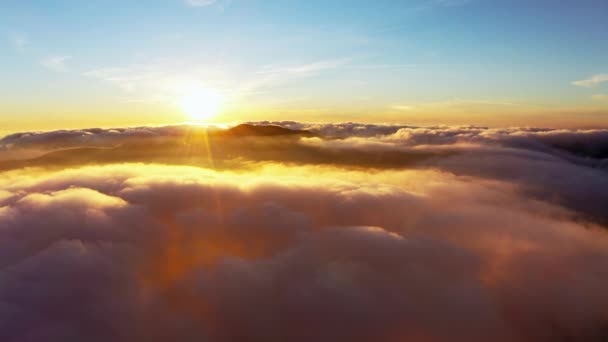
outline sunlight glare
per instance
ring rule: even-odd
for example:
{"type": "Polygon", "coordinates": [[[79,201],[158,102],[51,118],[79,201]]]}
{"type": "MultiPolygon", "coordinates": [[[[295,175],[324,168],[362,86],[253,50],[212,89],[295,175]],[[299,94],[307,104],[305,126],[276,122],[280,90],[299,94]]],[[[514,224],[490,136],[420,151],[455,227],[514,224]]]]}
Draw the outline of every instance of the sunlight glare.
{"type": "Polygon", "coordinates": [[[212,90],[200,87],[196,87],[186,92],[179,100],[179,106],[185,114],[189,115],[191,119],[198,121],[202,121],[210,119],[220,111],[223,100],[220,94],[212,90]]]}

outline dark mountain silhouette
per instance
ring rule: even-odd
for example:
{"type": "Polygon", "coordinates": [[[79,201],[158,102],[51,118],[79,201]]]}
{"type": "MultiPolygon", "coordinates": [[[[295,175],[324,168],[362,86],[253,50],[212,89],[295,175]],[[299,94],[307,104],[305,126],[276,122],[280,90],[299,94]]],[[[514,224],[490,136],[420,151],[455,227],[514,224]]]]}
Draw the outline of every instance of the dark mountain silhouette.
{"type": "Polygon", "coordinates": [[[220,133],[224,135],[241,136],[270,136],[293,135],[302,135],[307,136],[314,135],[310,132],[305,130],[294,130],[274,125],[261,125],[245,124],[241,124],[220,133]]]}

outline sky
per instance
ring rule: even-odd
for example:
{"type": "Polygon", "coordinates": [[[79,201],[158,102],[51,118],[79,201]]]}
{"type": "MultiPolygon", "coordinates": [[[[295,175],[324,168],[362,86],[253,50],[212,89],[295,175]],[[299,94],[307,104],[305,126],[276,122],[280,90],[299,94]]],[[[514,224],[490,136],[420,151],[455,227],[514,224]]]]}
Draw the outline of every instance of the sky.
{"type": "Polygon", "coordinates": [[[5,0],[0,5],[0,134],[26,130],[171,124],[202,119],[188,109],[212,111],[201,121],[215,123],[257,120],[293,120],[317,122],[353,121],[428,124],[465,124],[496,126],[603,127],[608,126],[608,12],[607,1],[518,1],[468,0],[365,1],[149,0],[145,1],[5,0]]]}

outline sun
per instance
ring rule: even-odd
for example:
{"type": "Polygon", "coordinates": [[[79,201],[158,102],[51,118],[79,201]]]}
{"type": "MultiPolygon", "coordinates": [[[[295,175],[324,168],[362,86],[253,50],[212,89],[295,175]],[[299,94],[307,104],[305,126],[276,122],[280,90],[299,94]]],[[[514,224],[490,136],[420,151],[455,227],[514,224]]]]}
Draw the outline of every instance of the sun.
{"type": "Polygon", "coordinates": [[[220,111],[223,100],[221,95],[214,91],[209,89],[197,87],[189,90],[179,99],[178,103],[184,113],[190,116],[191,119],[198,121],[202,121],[210,119],[220,111]]]}

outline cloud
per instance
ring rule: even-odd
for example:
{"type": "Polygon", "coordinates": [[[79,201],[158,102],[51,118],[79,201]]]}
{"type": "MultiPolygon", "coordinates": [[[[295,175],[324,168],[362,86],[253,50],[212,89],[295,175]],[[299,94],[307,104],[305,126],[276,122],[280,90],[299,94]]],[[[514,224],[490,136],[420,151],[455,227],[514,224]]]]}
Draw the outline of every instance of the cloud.
{"type": "Polygon", "coordinates": [[[218,1],[216,0],[185,0],[186,4],[190,5],[188,6],[199,7],[203,7],[212,5],[218,1]]]}
{"type": "Polygon", "coordinates": [[[86,71],[83,76],[94,78],[118,87],[132,96],[137,96],[136,101],[146,101],[161,102],[174,101],[176,96],[182,96],[184,91],[195,86],[214,89],[224,94],[229,98],[249,95],[267,91],[283,85],[297,82],[341,67],[349,63],[351,59],[332,59],[315,61],[306,63],[286,65],[267,65],[255,70],[237,70],[233,68],[227,68],[222,64],[204,66],[187,63],[170,63],[164,62],[136,64],[124,66],[103,67],[86,71]]]}
{"type": "Polygon", "coordinates": [[[333,59],[329,60],[324,60],[306,64],[285,66],[266,66],[256,73],[261,74],[291,74],[302,75],[306,76],[315,74],[321,71],[335,69],[345,65],[349,63],[351,59],[333,59]]]}
{"type": "Polygon", "coordinates": [[[226,88],[226,80],[230,78],[225,72],[221,66],[204,67],[188,64],[160,62],[156,63],[145,63],[122,66],[103,67],[86,71],[83,76],[90,77],[119,88],[131,97],[129,101],[142,101],[165,102],[174,101],[176,97],[181,96],[189,88],[196,86],[208,87],[222,91],[226,88]]]}
{"type": "Polygon", "coordinates": [[[600,84],[608,81],[608,74],[596,74],[587,79],[576,81],[575,80],[572,84],[576,86],[585,87],[591,88],[600,84]]]}
{"type": "Polygon", "coordinates": [[[421,336],[431,341],[510,340],[549,341],[564,337],[601,340],[608,301],[600,284],[607,282],[602,271],[608,258],[608,240],[605,233],[572,220],[558,208],[521,197],[505,184],[485,184],[431,171],[416,175],[427,182],[413,194],[411,173],[400,171],[376,173],[371,180],[365,171],[281,167],[234,174],[194,168],[122,164],[49,172],[37,175],[13,173],[2,179],[2,186],[15,195],[4,201],[0,216],[3,271],[0,280],[0,314],[3,318],[0,336],[5,340],[38,339],[51,336],[64,340],[156,340],[172,336],[189,342],[202,339],[229,341],[246,337],[253,340],[350,340],[359,341],[412,339],[421,336]],[[36,319],[35,328],[26,323],[36,319]]]}
{"type": "Polygon", "coordinates": [[[311,341],[400,341],[404,340],[451,341],[604,341],[607,337],[608,298],[604,285],[608,280],[608,219],[604,207],[608,200],[608,131],[454,126],[426,127],[351,123],[319,124],[288,121],[239,126],[228,129],[180,126],[70,130],[13,134],[0,140],[0,154],[38,149],[41,155],[33,159],[0,161],[0,340],[158,341],[172,339],[183,341],[311,341]]]}
{"type": "Polygon", "coordinates": [[[428,6],[434,7],[435,6],[443,6],[448,7],[461,6],[472,2],[474,0],[432,0],[428,2],[428,6]]]}
{"type": "Polygon", "coordinates": [[[591,97],[595,100],[601,101],[605,101],[608,100],[608,94],[596,94],[591,97]]]}
{"type": "Polygon", "coordinates": [[[67,70],[67,67],[66,62],[72,58],[71,56],[67,55],[50,55],[52,56],[48,56],[41,61],[41,64],[47,68],[54,71],[58,72],[62,72],[67,70]]]}
{"type": "Polygon", "coordinates": [[[23,33],[19,32],[11,32],[6,35],[6,36],[10,43],[19,51],[21,51],[27,47],[30,43],[30,41],[27,35],[23,33]]]}
{"type": "Polygon", "coordinates": [[[413,106],[405,105],[393,105],[395,106],[391,106],[391,110],[392,109],[400,111],[410,111],[414,109],[414,107],[413,106]]]}
{"type": "Polygon", "coordinates": [[[474,1],[472,0],[425,0],[420,2],[419,2],[409,9],[411,11],[417,11],[415,12],[431,10],[438,8],[442,8],[457,7],[466,5],[474,1]]]}

